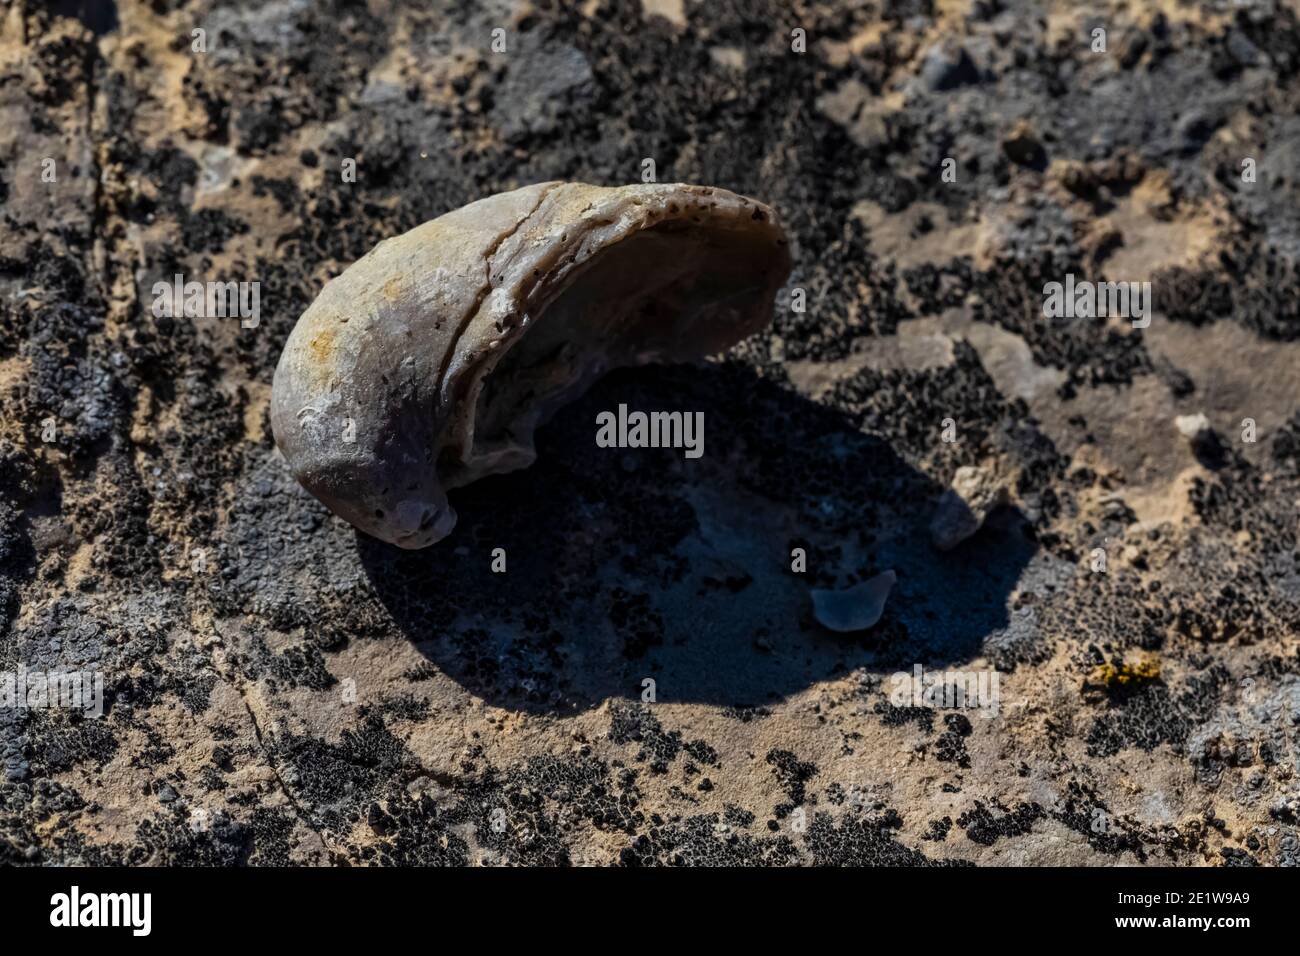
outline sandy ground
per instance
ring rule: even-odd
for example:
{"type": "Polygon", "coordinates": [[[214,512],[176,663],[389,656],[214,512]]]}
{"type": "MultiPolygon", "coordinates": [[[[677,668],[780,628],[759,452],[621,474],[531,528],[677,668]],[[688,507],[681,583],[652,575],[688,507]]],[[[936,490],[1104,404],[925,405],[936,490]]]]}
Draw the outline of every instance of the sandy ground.
{"type": "Polygon", "coordinates": [[[40,706],[0,707],[0,861],[41,863],[870,864],[1294,865],[1300,862],[1300,296],[1300,25],[1296,3],[749,2],[417,3],[0,1],[0,673],[82,671],[103,676],[103,716],[40,706]],[[326,281],[383,239],[487,194],[539,181],[637,182],[649,157],[659,180],[720,185],[773,204],[789,226],[796,267],[768,330],[709,365],[616,372],[542,430],[535,467],[454,493],[460,526],[435,549],[405,554],[357,534],[292,482],[266,422],[271,375],[287,332],[326,281]],[[616,406],[705,411],[706,455],[596,448],[591,421],[616,406]],[[260,283],[260,322],[155,317],[152,286],[175,275],[260,283]],[[1150,282],[1155,309],[1144,329],[1125,317],[1045,317],[1044,285],[1076,280],[1150,282]],[[890,569],[898,576],[879,623],[864,633],[829,632],[813,614],[812,590],[844,588],[890,569]],[[955,477],[990,481],[1000,503],[976,533],[948,552],[933,547],[929,528],[955,477]],[[991,707],[911,695],[915,668],[998,689],[991,707]],[[1174,420],[1198,414],[1209,427],[1190,440],[1174,420]]]}

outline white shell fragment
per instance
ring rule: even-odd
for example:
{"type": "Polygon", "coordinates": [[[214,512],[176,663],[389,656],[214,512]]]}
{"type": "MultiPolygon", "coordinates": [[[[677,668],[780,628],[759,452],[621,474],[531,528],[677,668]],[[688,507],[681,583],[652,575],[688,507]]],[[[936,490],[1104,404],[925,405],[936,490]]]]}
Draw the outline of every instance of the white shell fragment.
{"type": "Polygon", "coordinates": [[[1196,440],[1213,429],[1207,417],[1202,412],[1191,415],[1177,416],[1174,421],[1175,426],[1182,436],[1190,440],[1196,440]]]}
{"type": "Polygon", "coordinates": [[[830,630],[838,632],[849,632],[865,630],[874,626],[882,616],[888,596],[897,579],[894,570],[888,570],[866,581],[842,590],[812,589],[811,594],[815,619],[823,626],[830,630]]]}

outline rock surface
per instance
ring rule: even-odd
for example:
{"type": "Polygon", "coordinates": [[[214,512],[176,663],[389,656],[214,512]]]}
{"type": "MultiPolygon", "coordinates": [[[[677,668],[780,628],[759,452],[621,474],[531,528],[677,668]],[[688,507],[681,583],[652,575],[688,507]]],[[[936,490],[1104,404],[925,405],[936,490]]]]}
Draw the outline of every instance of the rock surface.
{"type": "Polygon", "coordinates": [[[105,713],[0,706],[0,863],[835,864],[1293,865],[1300,861],[1300,567],[1295,503],[1300,499],[1300,120],[1300,27],[1293,4],[806,3],[377,4],[195,0],[52,5],[0,0],[0,672],[82,669],[103,676],[105,713]],[[266,419],[271,375],[290,329],[327,280],[384,239],[487,194],[552,179],[637,183],[649,157],[659,180],[711,183],[771,203],[790,230],[795,271],[770,328],[715,364],[616,372],[539,432],[538,464],[452,493],[461,524],[438,548],[408,554],[360,536],[296,485],[274,448],[266,419]],[[928,541],[933,505],[961,468],[992,462],[1016,477],[1010,503],[951,553],[928,541]],[[617,406],[706,413],[707,454],[595,447],[592,421],[617,406]],[[1114,319],[1044,319],[1042,288],[1065,277],[1152,282],[1156,306],[1149,328],[1114,319]],[[175,276],[261,283],[260,322],[157,316],[152,285],[175,276]],[[889,567],[898,579],[878,624],[855,635],[828,635],[812,616],[808,593],[889,567]],[[915,669],[1000,679],[997,714],[918,705],[890,688],[915,669]],[[1257,441],[1225,429],[1218,456],[1202,459],[1169,423],[1196,412],[1221,425],[1253,419],[1257,441]],[[1038,150],[1002,149],[1020,119],[1031,125],[1038,150]],[[1090,31],[1102,23],[1110,52],[1092,53],[1090,31]]]}

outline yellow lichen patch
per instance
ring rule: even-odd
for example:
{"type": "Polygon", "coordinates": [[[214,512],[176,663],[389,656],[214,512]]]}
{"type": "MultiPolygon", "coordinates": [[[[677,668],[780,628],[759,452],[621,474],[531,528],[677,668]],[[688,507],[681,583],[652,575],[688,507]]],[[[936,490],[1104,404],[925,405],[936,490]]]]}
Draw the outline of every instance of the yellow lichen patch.
{"type": "Polygon", "coordinates": [[[245,438],[254,443],[261,442],[265,436],[265,430],[263,426],[269,406],[271,391],[269,384],[251,380],[247,385],[248,400],[243,409],[243,418],[245,438]]]}
{"type": "Polygon", "coordinates": [[[1125,662],[1118,665],[1108,662],[1096,667],[1091,676],[1091,683],[1111,689],[1133,688],[1159,679],[1161,670],[1159,661],[1154,658],[1145,658],[1133,664],[1125,662]]]}
{"type": "Polygon", "coordinates": [[[137,393],[132,418],[130,437],[133,443],[138,446],[153,444],[157,423],[156,418],[158,409],[155,403],[153,389],[148,385],[143,385],[137,393]]]}
{"type": "Polygon", "coordinates": [[[400,294],[403,288],[403,284],[400,276],[394,276],[386,282],[382,288],[382,295],[389,301],[394,301],[400,294]]]}
{"type": "Polygon", "coordinates": [[[309,345],[312,358],[319,365],[324,365],[328,363],[333,355],[335,342],[335,332],[331,329],[326,329],[319,333],[310,340],[309,345]]]}
{"type": "Polygon", "coordinates": [[[30,363],[25,357],[15,356],[0,362],[0,400],[6,400],[12,390],[25,386],[27,377],[30,373],[30,363]]]}

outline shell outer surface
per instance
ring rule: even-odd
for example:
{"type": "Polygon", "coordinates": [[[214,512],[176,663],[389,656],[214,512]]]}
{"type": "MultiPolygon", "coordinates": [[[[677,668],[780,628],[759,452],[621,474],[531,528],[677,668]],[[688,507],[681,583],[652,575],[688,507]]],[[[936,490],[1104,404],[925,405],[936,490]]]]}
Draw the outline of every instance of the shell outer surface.
{"type": "Polygon", "coordinates": [[[525,466],[532,460],[531,429],[511,455],[484,455],[475,444],[477,405],[485,380],[514,347],[562,311],[555,303],[572,301],[578,287],[603,290],[606,306],[654,297],[688,304],[694,325],[668,317],[659,338],[647,319],[638,329],[655,346],[632,355],[614,334],[608,344],[588,346],[584,358],[596,372],[651,361],[689,361],[722,351],[770,322],[775,294],[789,275],[790,259],[785,231],[769,206],[722,189],[680,184],[653,184],[607,187],[549,181],[481,199],[380,243],[329,283],[296,323],[283,349],[273,380],[271,418],[274,437],[296,479],[326,506],[364,532],[406,548],[426,547],[449,534],[456,520],[445,490],[492,473],[525,466]],[[678,290],[670,300],[654,284],[678,290]]]}

